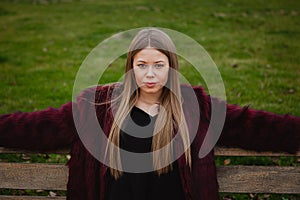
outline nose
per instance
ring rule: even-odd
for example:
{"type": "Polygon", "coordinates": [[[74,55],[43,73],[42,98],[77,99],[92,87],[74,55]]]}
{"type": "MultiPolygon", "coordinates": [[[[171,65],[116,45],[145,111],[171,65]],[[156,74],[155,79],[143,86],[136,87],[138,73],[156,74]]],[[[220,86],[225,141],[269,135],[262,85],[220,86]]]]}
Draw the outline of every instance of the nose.
{"type": "Polygon", "coordinates": [[[153,68],[152,66],[149,66],[146,73],[146,77],[150,78],[154,77],[153,68]]]}

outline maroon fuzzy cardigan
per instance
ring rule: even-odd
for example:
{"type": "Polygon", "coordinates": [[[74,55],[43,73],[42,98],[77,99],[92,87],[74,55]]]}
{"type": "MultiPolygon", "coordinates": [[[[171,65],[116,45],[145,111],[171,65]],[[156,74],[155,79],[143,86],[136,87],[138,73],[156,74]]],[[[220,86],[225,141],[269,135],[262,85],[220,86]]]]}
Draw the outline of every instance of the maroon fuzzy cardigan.
{"type": "MultiPolygon", "coordinates": [[[[72,107],[81,123],[81,129],[88,133],[92,127],[88,127],[90,114],[89,111],[95,104],[91,102],[96,91],[96,102],[108,101],[111,94],[108,86],[99,86],[95,88],[88,89],[82,92],[75,102],[70,102],[63,105],[59,109],[51,108],[41,111],[26,113],[17,112],[12,114],[0,115],[0,147],[19,148],[40,151],[44,151],[65,148],[71,148],[71,159],[68,163],[69,169],[69,179],[67,187],[67,199],[76,200],[76,199],[85,200],[103,200],[106,198],[107,184],[106,175],[107,167],[92,156],[84,146],[78,136],[74,123],[72,112],[72,107]]],[[[239,147],[259,151],[267,150],[274,151],[283,151],[294,153],[299,150],[300,142],[300,118],[289,115],[278,115],[262,111],[256,111],[245,107],[241,108],[235,105],[227,105],[227,113],[224,127],[221,136],[218,141],[218,145],[223,146],[239,147]]],[[[198,158],[198,153],[208,128],[210,120],[210,110],[211,100],[209,96],[205,94],[201,87],[195,87],[193,88],[197,96],[200,110],[200,121],[193,123],[193,109],[189,105],[189,97],[186,96],[184,87],[182,87],[182,92],[184,100],[183,107],[185,112],[186,120],[189,128],[198,124],[198,129],[197,134],[191,146],[192,158],[192,171],[186,164],[184,155],[178,159],[179,171],[183,188],[185,193],[186,200],[218,200],[218,185],[213,150],[205,157],[201,159],[198,158]]],[[[98,120],[106,135],[108,135],[113,119],[107,105],[97,105],[96,108],[98,120]]]]}

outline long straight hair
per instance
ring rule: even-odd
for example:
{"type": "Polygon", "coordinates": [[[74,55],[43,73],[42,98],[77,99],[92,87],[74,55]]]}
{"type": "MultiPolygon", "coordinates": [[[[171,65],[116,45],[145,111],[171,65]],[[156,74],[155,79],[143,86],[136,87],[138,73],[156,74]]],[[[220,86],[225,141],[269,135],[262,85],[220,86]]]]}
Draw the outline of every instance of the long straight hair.
{"type": "MultiPolygon", "coordinates": [[[[166,55],[169,61],[169,67],[174,70],[169,70],[168,79],[160,98],[160,104],[164,109],[165,112],[159,112],[154,127],[154,133],[156,133],[152,138],[153,166],[159,176],[160,174],[166,173],[173,169],[171,164],[166,167],[164,163],[172,163],[173,153],[173,146],[169,145],[166,150],[159,153],[156,152],[169,144],[170,144],[175,132],[180,134],[182,145],[185,150],[185,156],[186,162],[191,168],[191,158],[189,133],[183,111],[182,104],[182,100],[178,71],[178,60],[175,46],[167,34],[160,30],[155,28],[149,28],[141,30],[132,41],[127,55],[126,72],[124,79],[123,90],[108,139],[116,146],[120,148],[120,125],[122,125],[139,98],[139,91],[133,71],[133,64],[134,56],[141,50],[148,47],[154,48],[166,55]]],[[[113,177],[117,179],[122,175],[122,171],[116,169],[122,169],[120,152],[119,148],[115,148],[110,145],[107,149],[110,166],[116,166],[115,168],[111,167],[110,171],[113,177]]]]}

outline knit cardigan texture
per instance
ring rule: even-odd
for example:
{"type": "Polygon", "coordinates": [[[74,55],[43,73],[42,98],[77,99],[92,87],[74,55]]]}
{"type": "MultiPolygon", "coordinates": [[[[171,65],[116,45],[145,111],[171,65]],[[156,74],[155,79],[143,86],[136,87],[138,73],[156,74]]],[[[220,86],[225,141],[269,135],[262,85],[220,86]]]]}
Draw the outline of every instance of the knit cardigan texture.
{"type": "MultiPolygon", "coordinates": [[[[74,115],[80,123],[80,129],[88,135],[92,127],[89,127],[88,123],[92,114],[90,108],[95,108],[98,121],[104,133],[108,136],[113,120],[113,116],[108,104],[100,104],[110,100],[112,93],[112,89],[120,86],[116,84],[108,86],[99,86],[90,88],[83,91],[74,102],[69,102],[58,108],[50,108],[43,110],[29,113],[21,112],[0,115],[0,146],[8,148],[18,148],[41,152],[67,148],[70,149],[71,158],[67,164],[69,168],[69,178],[67,186],[67,199],[72,200],[105,200],[108,186],[108,182],[106,174],[108,167],[96,159],[89,151],[83,143],[78,135],[78,130],[75,125],[74,120],[74,115]]],[[[264,111],[250,109],[249,106],[243,107],[226,104],[226,117],[224,126],[220,137],[217,143],[218,146],[237,147],[252,150],[296,153],[299,149],[300,143],[300,118],[289,114],[284,115],[280,115],[264,111]]],[[[192,87],[195,93],[198,101],[200,112],[200,119],[194,121],[195,112],[189,99],[191,99],[185,91],[186,86],[181,86],[183,101],[183,106],[188,128],[198,128],[196,136],[191,145],[192,167],[187,166],[184,154],[178,158],[178,166],[181,182],[185,196],[185,200],[215,200],[219,199],[218,188],[218,184],[213,150],[201,160],[198,156],[199,151],[207,132],[210,123],[211,113],[211,97],[205,93],[202,87],[192,87]]],[[[216,102],[225,103],[220,100],[216,100],[216,102]]]]}

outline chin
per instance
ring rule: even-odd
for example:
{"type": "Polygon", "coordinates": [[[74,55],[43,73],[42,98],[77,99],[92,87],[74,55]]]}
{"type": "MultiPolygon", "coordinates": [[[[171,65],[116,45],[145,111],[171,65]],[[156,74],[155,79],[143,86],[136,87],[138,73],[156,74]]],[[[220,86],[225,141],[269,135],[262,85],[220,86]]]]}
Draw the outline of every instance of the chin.
{"type": "Polygon", "coordinates": [[[158,90],[143,90],[144,93],[151,94],[155,94],[161,92],[158,90]]]}
{"type": "Polygon", "coordinates": [[[141,88],[141,92],[143,92],[149,94],[154,94],[161,93],[162,89],[163,88],[141,88]]]}

